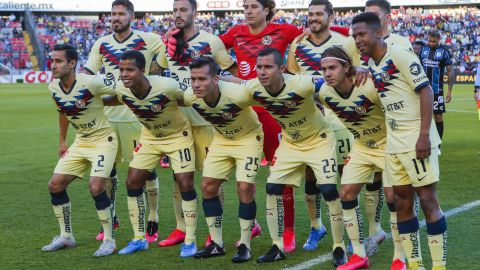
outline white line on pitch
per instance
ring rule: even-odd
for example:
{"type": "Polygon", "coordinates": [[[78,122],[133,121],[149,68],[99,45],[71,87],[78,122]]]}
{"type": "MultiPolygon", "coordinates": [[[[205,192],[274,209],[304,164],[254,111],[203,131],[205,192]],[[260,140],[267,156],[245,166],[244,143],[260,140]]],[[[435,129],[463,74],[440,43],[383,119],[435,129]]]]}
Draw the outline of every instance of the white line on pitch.
{"type": "MultiPolygon", "coordinates": [[[[333,258],[332,257],[331,253],[327,253],[307,261],[303,263],[290,267],[285,268],[282,270],[299,270],[308,269],[319,264],[321,264],[331,260],[333,258]]],[[[445,212],[444,213],[445,217],[450,217],[469,210],[475,207],[480,206],[480,200],[477,200],[463,205],[459,207],[451,209],[445,212]]],[[[426,221],[422,220],[421,222],[420,220],[420,227],[424,227],[426,225],[426,221]]],[[[387,238],[391,238],[391,234],[387,234],[387,238]]]]}
{"type": "Polygon", "coordinates": [[[446,110],[449,112],[457,112],[466,113],[475,114],[478,112],[464,110],[450,109],[446,110]]]}

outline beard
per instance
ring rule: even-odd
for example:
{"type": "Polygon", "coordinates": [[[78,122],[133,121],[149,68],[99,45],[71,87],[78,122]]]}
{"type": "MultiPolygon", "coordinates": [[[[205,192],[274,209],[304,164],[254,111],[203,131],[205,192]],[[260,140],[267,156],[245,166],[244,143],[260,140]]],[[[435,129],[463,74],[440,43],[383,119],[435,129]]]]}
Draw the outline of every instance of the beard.
{"type": "Polygon", "coordinates": [[[125,25],[122,25],[120,22],[120,26],[116,28],[115,26],[114,28],[112,24],[112,28],[113,32],[117,33],[121,33],[124,32],[130,28],[130,24],[129,23],[125,25]]]}

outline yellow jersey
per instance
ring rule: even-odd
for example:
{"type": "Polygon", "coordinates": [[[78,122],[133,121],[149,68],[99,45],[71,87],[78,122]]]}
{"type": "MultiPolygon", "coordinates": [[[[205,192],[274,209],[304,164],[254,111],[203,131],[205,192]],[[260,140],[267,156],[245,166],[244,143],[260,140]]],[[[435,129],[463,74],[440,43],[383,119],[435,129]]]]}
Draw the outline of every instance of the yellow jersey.
{"type": "MultiPolygon", "coordinates": [[[[180,59],[173,59],[167,54],[166,49],[161,51],[156,59],[159,66],[165,69],[170,69],[170,77],[188,86],[191,86],[190,79],[191,78],[189,64],[201,56],[209,56],[213,58],[222,70],[226,70],[233,66],[235,62],[231,56],[227,52],[223,43],[218,37],[203,30],[199,30],[198,33],[193,36],[188,40],[188,47],[185,51],[180,59]]],[[[207,121],[202,118],[194,109],[183,107],[181,109],[190,121],[193,126],[199,126],[210,125],[207,121]]]]}
{"type": "Polygon", "coordinates": [[[124,87],[122,82],[120,81],[116,91],[118,99],[128,107],[134,114],[143,126],[140,142],[152,144],[167,144],[174,143],[175,139],[185,136],[182,132],[190,132],[190,125],[188,121],[180,110],[178,105],[177,98],[181,97],[183,93],[178,82],[173,79],[159,76],[146,76],[151,86],[145,95],[142,98],[134,94],[131,89],[124,87]]]}
{"type": "MultiPolygon", "coordinates": [[[[121,56],[128,50],[135,50],[140,52],[145,56],[146,62],[145,71],[148,76],[151,64],[154,58],[165,46],[160,36],[153,33],[148,33],[141,31],[133,30],[131,34],[123,41],[118,41],[113,33],[100,38],[95,42],[90,52],[85,68],[89,71],[94,74],[100,70],[103,65],[105,69],[105,73],[112,73],[118,81],[119,79],[119,65],[121,56]]],[[[116,122],[135,122],[137,121],[134,115],[124,106],[108,106],[106,109],[106,113],[109,121],[116,122]]]]}
{"type": "Polygon", "coordinates": [[[115,94],[114,90],[115,86],[115,80],[111,80],[99,75],[89,75],[80,73],[76,75],[76,79],[71,89],[64,89],[61,84],[59,79],[53,80],[48,87],[59,112],[65,115],[73,127],[76,131],[76,139],[86,142],[94,142],[111,133],[112,130],[104,112],[104,106],[101,95],[110,95],[115,94]]]}

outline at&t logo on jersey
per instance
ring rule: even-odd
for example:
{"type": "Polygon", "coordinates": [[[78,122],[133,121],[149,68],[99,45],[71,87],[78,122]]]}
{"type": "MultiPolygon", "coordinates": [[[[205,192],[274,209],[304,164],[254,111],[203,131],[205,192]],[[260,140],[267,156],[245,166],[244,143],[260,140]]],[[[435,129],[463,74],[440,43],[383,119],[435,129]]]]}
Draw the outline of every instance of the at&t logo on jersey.
{"type": "Polygon", "coordinates": [[[241,61],[239,67],[240,72],[244,77],[248,76],[251,72],[252,71],[249,63],[245,61],[241,61]]]}

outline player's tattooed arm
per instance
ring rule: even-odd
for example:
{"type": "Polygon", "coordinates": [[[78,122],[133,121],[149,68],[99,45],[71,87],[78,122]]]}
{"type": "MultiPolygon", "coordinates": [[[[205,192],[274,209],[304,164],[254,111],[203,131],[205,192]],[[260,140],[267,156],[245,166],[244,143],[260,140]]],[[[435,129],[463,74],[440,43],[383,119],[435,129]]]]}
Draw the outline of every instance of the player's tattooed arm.
{"type": "Polygon", "coordinates": [[[102,99],[104,106],[118,106],[123,104],[119,101],[119,100],[117,96],[118,95],[106,95],[101,97],[103,98],[102,99]]]}
{"type": "Polygon", "coordinates": [[[66,142],[66,139],[68,131],[69,122],[67,118],[63,113],[59,113],[59,131],[60,129],[59,138],[60,136],[59,145],[58,156],[61,157],[67,152],[68,146],[66,142]]]}
{"type": "Polygon", "coordinates": [[[160,67],[158,63],[155,61],[154,60],[151,64],[149,72],[149,75],[161,75],[163,73],[164,69],[160,67]]]}
{"type": "Polygon", "coordinates": [[[447,102],[445,103],[450,103],[452,95],[452,91],[454,82],[454,76],[453,67],[452,65],[448,65],[446,66],[448,81],[448,88],[445,101],[447,102]]]}
{"type": "Polygon", "coordinates": [[[416,144],[416,155],[417,159],[421,159],[429,157],[431,153],[431,144],[429,136],[430,130],[430,126],[432,121],[433,113],[433,92],[429,84],[428,86],[423,87],[418,91],[417,91],[420,95],[420,113],[421,121],[420,132],[419,137],[416,144]]]}

